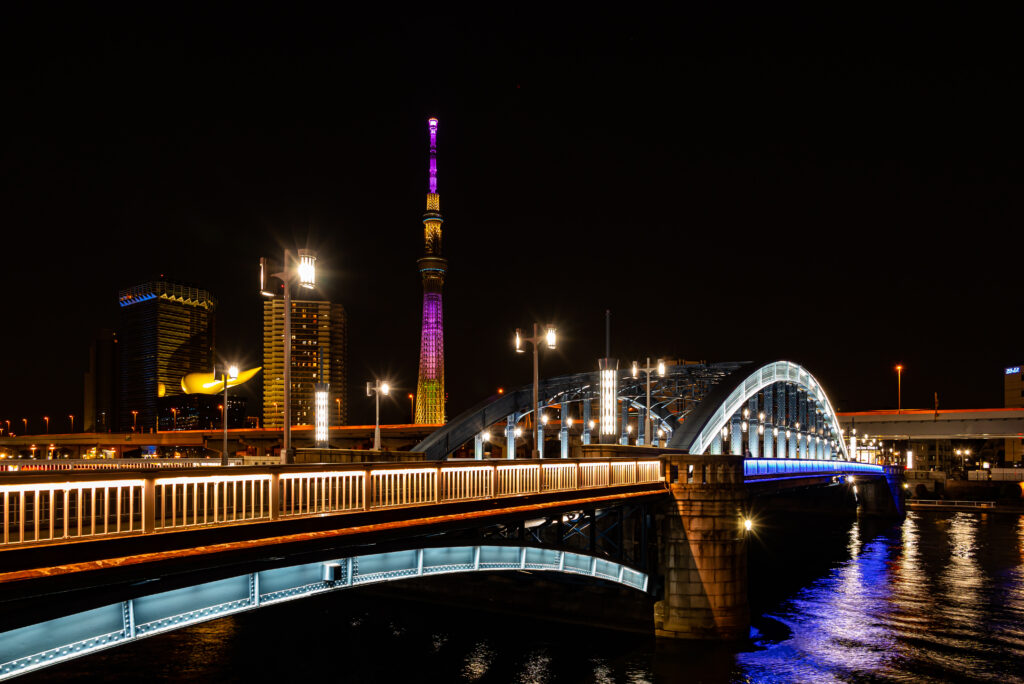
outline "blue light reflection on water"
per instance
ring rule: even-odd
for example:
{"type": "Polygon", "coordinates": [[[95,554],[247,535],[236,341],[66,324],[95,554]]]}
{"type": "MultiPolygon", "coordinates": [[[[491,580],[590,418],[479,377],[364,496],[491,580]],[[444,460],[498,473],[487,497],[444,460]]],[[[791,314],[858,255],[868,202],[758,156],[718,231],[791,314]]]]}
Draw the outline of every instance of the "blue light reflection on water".
{"type": "Polygon", "coordinates": [[[743,680],[761,682],[890,680],[895,681],[1024,681],[1024,519],[973,513],[911,513],[901,525],[866,537],[859,521],[849,527],[846,560],[839,561],[830,569],[754,619],[754,650],[739,652],[735,658],[743,680]],[[786,638],[766,638],[758,627],[774,622],[785,626],[786,638]]]}
{"type": "MultiPolygon", "coordinates": [[[[792,519],[764,532],[751,549],[752,640],[739,646],[655,643],[651,638],[500,615],[357,595],[305,600],[222,619],[148,639],[37,673],[18,681],[114,679],[124,681],[290,681],[326,674],[345,682],[419,681],[424,682],[830,682],[875,681],[924,682],[973,681],[1024,682],[1024,518],[974,513],[911,512],[903,522],[792,519]]],[[[531,579],[525,574],[519,590],[529,591],[531,579]]]]}

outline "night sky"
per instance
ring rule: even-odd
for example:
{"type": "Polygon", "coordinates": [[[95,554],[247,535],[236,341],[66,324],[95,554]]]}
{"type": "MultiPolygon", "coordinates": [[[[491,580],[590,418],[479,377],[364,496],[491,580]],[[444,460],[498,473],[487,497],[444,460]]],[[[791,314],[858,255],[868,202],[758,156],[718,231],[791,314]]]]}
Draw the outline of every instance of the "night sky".
{"type": "Polygon", "coordinates": [[[530,382],[531,359],[512,353],[511,331],[537,321],[557,324],[561,346],[541,355],[542,376],[591,370],[604,352],[604,310],[612,310],[612,353],[625,363],[645,355],[717,361],[788,359],[803,363],[823,382],[840,411],[895,408],[897,362],[903,362],[903,406],[931,408],[937,391],[943,408],[1002,406],[1002,367],[1023,362],[1021,301],[1022,16],[933,8],[924,13],[873,11],[861,4],[821,11],[782,3],[710,3],[728,8],[606,12],[585,4],[565,16],[519,4],[481,15],[396,7],[373,17],[342,9],[257,8],[252,5],[184,12],[177,4],[112,7],[27,4],[7,7],[0,31],[4,123],[0,191],[5,325],[0,340],[0,417],[41,429],[41,416],[80,415],[89,342],[100,327],[117,328],[117,289],[163,275],[207,287],[218,299],[218,353],[245,366],[261,364],[261,300],[257,291],[258,258],[305,245],[319,252],[323,292],[348,310],[350,422],[373,422],[373,401],[364,395],[365,380],[388,376],[400,389],[399,398],[382,406],[382,422],[406,422],[417,370],[422,292],[418,271],[427,176],[427,117],[439,117],[439,188],[449,271],[444,296],[449,417],[503,388],[530,382]]]}

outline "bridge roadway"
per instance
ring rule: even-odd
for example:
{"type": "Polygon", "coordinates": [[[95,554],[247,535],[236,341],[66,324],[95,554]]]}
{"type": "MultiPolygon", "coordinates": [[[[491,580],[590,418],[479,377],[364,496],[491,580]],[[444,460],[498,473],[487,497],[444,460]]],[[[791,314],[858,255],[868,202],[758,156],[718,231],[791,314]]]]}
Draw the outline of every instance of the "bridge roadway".
{"type": "MultiPolygon", "coordinates": [[[[741,492],[738,504],[705,519],[721,518],[732,545],[740,543],[746,496],[752,493],[844,485],[844,479],[886,482],[883,467],[836,461],[744,459],[727,456],[693,456],[670,449],[593,445],[584,459],[532,461],[484,461],[252,467],[163,471],[11,473],[0,476],[0,495],[4,524],[0,561],[0,679],[129,640],[278,601],[370,583],[442,573],[519,569],[584,575],[651,593],[653,569],[638,557],[611,557],[593,545],[585,549],[529,547],[529,534],[540,540],[540,521],[573,527],[588,510],[591,541],[598,534],[595,510],[619,507],[619,548],[622,552],[623,505],[670,506],[680,492],[741,492]],[[466,543],[455,531],[504,524],[519,529],[519,537],[466,543]]],[[[685,550],[699,571],[701,550],[685,550]]],[[[691,545],[700,533],[687,529],[691,545]]],[[[662,568],[668,586],[673,570],[662,568]]]]}

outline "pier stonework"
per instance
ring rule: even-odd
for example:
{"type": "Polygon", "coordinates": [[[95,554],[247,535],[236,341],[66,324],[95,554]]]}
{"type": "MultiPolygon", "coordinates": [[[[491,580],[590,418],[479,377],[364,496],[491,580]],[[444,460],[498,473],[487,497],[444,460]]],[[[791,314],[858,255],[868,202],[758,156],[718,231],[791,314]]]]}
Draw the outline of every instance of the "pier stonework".
{"type": "Polygon", "coordinates": [[[677,639],[705,639],[728,640],[747,638],[749,631],[746,531],[743,524],[746,516],[748,494],[744,482],[742,457],[671,455],[666,459],[666,481],[673,497],[665,506],[659,534],[661,570],[664,578],[664,597],[655,604],[654,621],[656,636],[677,639]]]}

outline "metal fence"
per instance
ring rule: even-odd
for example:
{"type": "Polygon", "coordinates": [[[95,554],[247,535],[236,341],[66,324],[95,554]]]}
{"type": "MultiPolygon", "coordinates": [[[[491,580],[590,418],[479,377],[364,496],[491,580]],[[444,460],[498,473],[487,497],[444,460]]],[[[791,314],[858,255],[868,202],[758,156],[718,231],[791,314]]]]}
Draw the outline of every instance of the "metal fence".
{"type": "Polygon", "coordinates": [[[241,467],[220,470],[212,476],[206,469],[169,473],[165,471],[107,472],[72,471],[8,473],[0,477],[0,504],[3,521],[2,548],[28,544],[57,543],[78,538],[140,534],[247,522],[431,504],[660,482],[663,478],[661,459],[635,459],[559,461],[555,462],[484,462],[425,464],[375,464],[241,467]]]}

